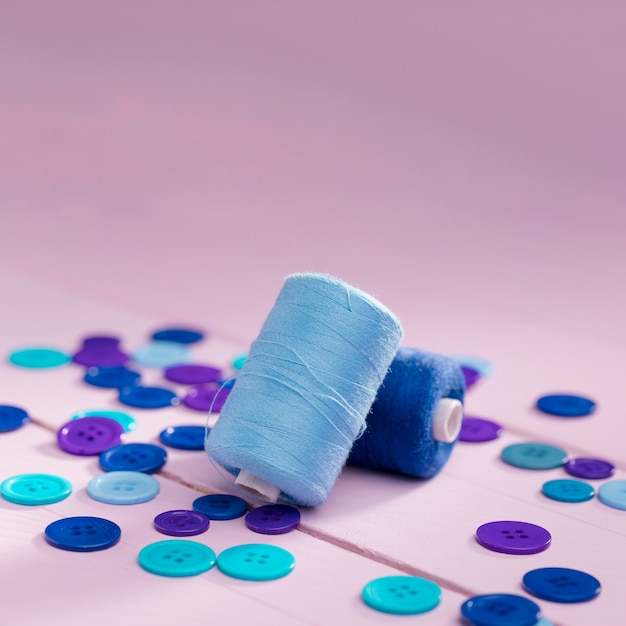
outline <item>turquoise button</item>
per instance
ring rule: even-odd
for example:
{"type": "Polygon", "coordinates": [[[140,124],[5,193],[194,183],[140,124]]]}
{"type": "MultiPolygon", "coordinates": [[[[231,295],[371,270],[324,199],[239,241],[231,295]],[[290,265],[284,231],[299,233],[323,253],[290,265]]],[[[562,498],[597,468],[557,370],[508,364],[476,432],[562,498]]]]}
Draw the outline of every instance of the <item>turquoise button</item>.
{"type": "Polygon", "coordinates": [[[7,500],[14,503],[31,506],[55,503],[67,498],[72,493],[72,484],[64,478],[53,475],[34,473],[14,476],[3,481],[0,485],[0,495],[7,500]]]}
{"type": "Polygon", "coordinates": [[[27,348],[15,351],[10,354],[8,358],[10,363],[16,366],[33,369],[40,369],[58,367],[71,362],[71,356],[56,349],[40,347],[35,347],[31,348],[27,348]]]}
{"type": "Polygon", "coordinates": [[[229,548],[220,553],[217,560],[218,568],[225,574],[234,578],[255,581],[263,581],[276,579],[288,575],[293,569],[295,565],[295,559],[291,553],[282,548],[267,544],[245,544],[229,548]]]}
{"type": "Polygon", "coordinates": [[[591,485],[582,481],[569,479],[559,479],[545,482],[542,487],[542,491],[547,497],[557,501],[573,503],[588,501],[593,498],[595,491],[591,485]]]}
{"type": "Polygon", "coordinates": [[[71,419],[75,420],[87,417],[105,417],[117,421],[124,429],[127,432],[134,430],[137,424],[135,418],[128,414],[120,411],[104,410],[89,410],[74,414],[71,419]]]}
{"type": "Polygon", "coordinates": [[[139,563],[142,568],[151,573],[168,577],[182,577],[198,575],[212,568],[216,562],[216,554],[211,548],[198,542],[180,539],[173,539],[156,542],[148,545],[141,549],[138,556],[139,563]]]}
{"type": "Polygon", "coordinates": [[[617,509],[626,510],[626,480],[612,480],[601,485],[598,491],[598,499],[606,505],[617,509]]]}
{"type": "Polygon", "coordinates": [[[163,341],[154,341],[138,348],[132,355],[132,360],[137,363],[146,367],[165,368],[190,362],[192,358],[191,352],[186,345],[178,343],[163,341]]]}
{"type": "Polygon", "coordinates": [[[133,471],[110,471],[105,474],[99,475],[88,482],[87,489],[88,495],[94,499],[108,504],[125,505],[142,503],[154,499],[159,492],[159,482],[149,474],[133,471]]]}
{"type": "Polygon", "coordinates": [[[550,469],[561,467],[567,459],[568,455],[566,451],[560,448],[547,444],[535,442],[528,442],[526,443],[514,444],[504,448],[501,454],[502,459],[507,463],[516,467],[535,470],[550,469]]]}
{"type": "Polygon", "coordinates": [[[442,593],[440,587],[432,581],[422,578],[411,576],[389,576],[376,579],[370,582],[363,588],[362,597],[365,603],[372,608],[386,613],[406,615],[423,613],[434,609],[440,602],[442,593]]]}

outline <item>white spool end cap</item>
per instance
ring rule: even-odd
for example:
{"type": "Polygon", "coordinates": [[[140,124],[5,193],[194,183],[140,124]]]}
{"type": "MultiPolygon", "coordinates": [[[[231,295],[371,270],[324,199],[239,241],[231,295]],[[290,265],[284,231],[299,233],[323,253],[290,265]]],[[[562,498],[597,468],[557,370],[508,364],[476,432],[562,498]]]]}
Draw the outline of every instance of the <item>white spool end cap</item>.
{"type": "Polygon", "coordinates": [[[281,489],[247,471],[242,469],[239,473],[235,481],[235,484],[244,487],[271,503],[276,503],[280,494],[281,489]]]}
{"type": "Polygon", "coordinates": [[[463,418],[463,405],[459,400],[448,398],[443,398],[437,403],[433,418],[432,429],[433,439],[446,443],[451,443],[456,440],[460,432],[463,418]]]}

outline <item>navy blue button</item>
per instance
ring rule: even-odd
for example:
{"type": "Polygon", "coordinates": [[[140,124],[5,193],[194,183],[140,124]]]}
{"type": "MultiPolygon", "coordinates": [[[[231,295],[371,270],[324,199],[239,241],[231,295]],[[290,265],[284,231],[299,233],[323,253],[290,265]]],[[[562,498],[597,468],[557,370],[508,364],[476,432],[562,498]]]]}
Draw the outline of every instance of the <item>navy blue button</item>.
{"type": "Polygon", "coordinates": [[[239,518],[245,514],[248,506],[245,500],[237,496],[226,494],[213,494],[200,497],[195,500],[192,505],[194,510],[205,515],[210,519],[215,520],[229,520],[239,518]]]}
{"type": "Polygon", "coordinates": [[[131,443],[115,446],[104,451],[99,458],[99,463],[103,470],[108,471],[133,471],[145,473],[152,473],[161,468],[165,463],[167,459],[167,453],[165,449],[158,445],[142,443],[131,443]]]}
{"type": "Polygon", "coordinates": [[[120,540],[121,530],[119,526],[113,522],[104,518],[85,516],[79,516],[60,519],[48,525],[44,531],[46,541],[51,545],[57,548],[71,551],[88,552],[106,549],[114,545],[120,540]]]}
{"type": "Polygon", "coordinates": [[[490,594],[474,596],[461,604],[461,615],[477,626],[535,626],[540,616],[540,609],[538,605],[525,597],[509,594],[490,594]]]}
{"type": "Polygon", "coordinates": [[[159,438],[162,443],[173,448],[188,450],[203,450],[206,436],[211,430],[199,425],[180,425],[182,426],[168,427],[159,434],[159,438]]]}
{"type": "Polygon", "coordinates": [[[595,402],[587,398],[581,396],[564,394],[557,394],[553,395],[547,395],[539,398],[536,403],[536,407],[541,411],[548,414],[564,417],[579,417],[589,415],[595,410],[596,406],[595,402]]]}
{"type": "Polygon", "coordinates": [[[601,585],[596,578],[584,572],[574,569],[554,567],[549,567],[532,570],[525,574],[523,578],[523,584],[528,592],[542,599],[563,603],[572,603],[588,601],[594,598],[600,593],[601,585]]]}
{"type": "Polygon", "coordinates": [[[179,328],[170,328],[157,331],[151,336],[154,341],[164,341],[185,344],[190,344],[198,342],[204,338],[204,334],[198,330],[179,328]]]}
{"type": "Polygon", "coordinates": [[[15,430],[23,426],[29,422],[29,417],[26,411],[18,407],[6,405],[0,405],[0,432],[7,432],[15,430]]]}
{"type": "Polygon", "coordinates": [[[140,374],[123,366],[117,367],[89,367],[86,372],[84,378],[85,382],[94,386],[106,388],[116,388],[129,387],[139,384],[140,374]]]}
{"type": "Polygon", "coordinates": [[[150,409],[163,408],[176,405],[180,402],[176,394],[168,389],[157,387],[146,387],[137,385],[129,387],[122,388],[119,393],[119,399],[123,404],[134,407],[150,409]]]}

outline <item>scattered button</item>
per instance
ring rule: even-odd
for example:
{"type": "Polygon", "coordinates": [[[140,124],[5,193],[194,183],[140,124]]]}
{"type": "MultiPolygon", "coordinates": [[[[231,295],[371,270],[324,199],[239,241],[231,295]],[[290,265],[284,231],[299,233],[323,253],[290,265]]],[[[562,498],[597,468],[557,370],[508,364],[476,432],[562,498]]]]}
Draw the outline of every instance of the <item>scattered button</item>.
{"type": "Polygon", "coordinates": [[[201,341],[205,335],[201,331],[185,328],[170,328],[157,331],[151,336],[154,341],[162,341],[183,344],[192,344],[201,341]]]}
{"type": "Polygon", "coordinates": [[[524,597],[511,594],[490,594],[474,596],[461,604],[461,615],[477,626],[535,626],[540,618],[540,607],[535,603],[524,597]]]}
{"type": "Polygon", "coordinates": [[[123,426],[118,422],[109,418],[94,416],[68,422],[57,431],[57,441],[61,449],[68,453],[77,455],[88,456],[97,455],[109,448],[120,444],[125,434],[123,426]]]}
{"type": "Polygon", "coordinates": [[[481,442],[490,441],[496,439],[501,435],[503,428],[500,424],[483,418],[467,416],[463,418],[459,439],[460,441],[469,442],[481,442]]]}
{"type": "Polygon", "coordinates": [[[279,504],[270,504],[261,506],[252,510],[246,515],[245,522],[247,527],[251,530],[258,533],[271,535],[287,533],[297,527],[300,522],[300,513],[298,509],[289,505],[279,504]]]}
{"type": "Polygon", "coordinates": [[[33,347],[14,351],[9,356],[9,362],[14,365],[25,368],[36,369],[52,368],[62,366],[71,362],[71,357],[67,354],[57,349],[42,347],[33,347]]]}
{"type": "Polygon", "coordinates": [[[454,355],[452,358],[462,367],[466,367],[471,368],[479,372],[482,377],[488,377],[493,375],[494,367],[493,363],[482,357],[470,355],[454,355]]]}
{"type": "Polygon", "coordinates": [[[205,438],[211,430],[199,425],[179,425],[181,426],[169,427],[163,431],[158,435],[160,440],[163,444],[174,448],[186,450],[204,450],[205,438]]]}
{"type": "Polygon", "coordinates": [[[87,486],[87,492],[94,500],[110,504],[122,505],[142,503],[154,499],[159,492],[159,483],[155,478],[148,474],[132,471],[113,471],[97,476],[90,480],[87,486]]]}
{"type": "Polygon", "coordinates": [[[613,508],[624,510],[626,510],[626,480],[617,480],[609,481],[600,486],[598,490],[598,499],[604,504],[613,508]]]}
{"type": "Polygon", "coordinates": [[[236,370],[241,370],[244,364],[248,357],[248,353],[247,352],[236,356],[233,360],[232,363],[232,367],[236,370]]]}
{"type": "Polygon", "coordinates": [[[551,535],[546,529],[530,523],[517,521],[496,521],[481,525],[476,531],[476,538],[479,544],[490,550],[502,553],[517,555],[535,554],[544,551],[551,545],[551,535]]]}
{"type": "Polygon", "coordinates": [[[104,471],[133,471],[147,473],[153,473],[162,467],[165,463],[167,459],[167,453],[165,449],[158,445],[145,443],[129,443],[115,446],[104,451],[99,458],[99,464],[104,471]]]}
{"type": "Polygon", "coordinates": [[[154,341],[154,342],[146,344],[133,352],[132,357],[133,361],[146,367],[163,368],[168,368],[172,366],[187,363],[192,360],[191,353],[186,345],[178,343],[162,341],[154,341]]]}
{"type": "Polygon", "coordinates": [[[584,572],[578,570],[558,567],[548,567],[533,570],[525,574],[523,578],[523,586],[527,591],[535,596],[545,600],[564,603],[572,603],[588,601],[594,598],[600,593],[601,585],[596,578],[584,572]]]}
{"type": "Polygon", "coordinates": [[[230,520],[238,518],[242,516],[246,513],[248,507],[247,502],[240,497],[228,494],[210,494],[195,499],[193,503],[193,509],[205,515],[212,520],[230,520]]]}
{"type": "Polygon", "coordinates": [[[53,475],[34,473],[17,475],[6,479],[0,485],[0,494],[4,499],[17,504],[32,506],[56,503],[68,497],[72,491],[72,484],[64,478],[53,475]]]}
{"type": "Polygon", "coordinates": [[[104,518],[85,516],[78,516],[60,519],[48,525],[44,532],[46,541],[54,547],[65,550],[81,552],[89,552],[101,550],[111,547],[119,541],[121,534],[121,528],[113,522],[104,518]]]}
{"type": "Polygon", "coordinates": [[[614,473],[615,469],[614,465],[604,460],[591,458],[583,458],[581,457],[568,460],[563,467],[568,474],[579,478],[592,479],[602,479],[611,477],[614,473]]]}
{"type": "Polygon", "coordinates": [[[118,337],[109,335],[99,335],[97,336],[89,336],[84,338],[82,342],[82,347],[90,348],[103,345],[114,348],[118,348],[120,344],[120,340],[118,337]]]}
{"type": "Polygon", "coordinates": [[[139,565],[148,572],[158,575],[169,577],[182,577],[198,575],[211,569],[216,564],[216,554],[211,548],[198,542],[181,539],[174,539],[156,542],[148,545],[141,549],[138,556],[139,565]]]}
{"type": "Polygon", "coordinates": [[[206,412],[219,413],[222,409],[228,397],[230,391],[227,387],[209,386],[199,386],[189,390],[183,400],[183,404],[189,408],[206,413],[206,412]]]}
{"type": "Polygon", "coordinates": [[[566,479],[550,480],[542,485],[542,491],[546,496],[554,500],[564,502],[575,503],[587,501],[593,498],[595,494],[594,488],[590,485],[582,481],[566,479]]]}
{"type": "Polygon", "coordinates": [[[545,413],[552,415],[564,417],[577,417],[586,416],[592,413],[596,407],[596,403],[589,399],[581,396],[562,394],[557,394],[553,395],[547,395],[539,398],[536,403],[536,408],[545,413]]]}
{"type": "Polygon", "coordinates": [[[30,420],[28,413],[25,410],[18,407],[7,405],[0,405],[0,432],[7,432],[15,430],[27,424],[30,420]]]}
{"type": "Polygon", "coordinates": [[[181,510],[174,510],[161,513],[154,518],[154,527],[160,532],[167,535],[183,537],[184,536],[194,536],[205,532],[209,527],[209,518],[201,513],[195,511],[181,510]]]}
{"type": "Polygon", "coordinates": [[[120,411],[104,410],[87,410],[89,411],[84,411],[74,414],[71,419],[74,420],[81,419],[87,417],[105,417],[116,421],[121,424],[125,431],[128,432],[134,430],[137,424],[135,418],[128,414],[120,411]]]}
{"type": "Polygon", "coordinates": [[[261,581],[272,580],[283,577],[289,574],[295,566],[295,560],[292,554],[283,548],[267,544],[245,544],[229,548],[220,553],[217,560],[217,565],[221,572],[234,578],[255,581],[261,581]]]}
{"type": "Polygon", "coordinates": [[[480,372],[478,370],[468,366],[462,365],[461,370],[463,375],[466,388],[467,389],[471,388],[474,385],[480,380],[481,376],[480,372]]]}
{"type": "Polygon", "coordinates": [[[180,401],[175,393],[168,389],[157,387],[147,387],[139,385],[120,389],[119,395],[119,399],[123,404],[137,408],[152,409],[163,408],[178,405],[180,401]]]}
{"type": "Polygon", "coordinates": [[[196,385],[205,383],[216,382],[221,379],[223,374],[221,369],[212,366],[193,364],[185,364],[181,365],[177,365],[167,368],[164,373],[166,379],[172,382],[182,384],[189,384],[196,385]]]}
{"type": "Polygon", "coordinates": [[[93,366],[98,367],[111,367],[122,366],[129,361],[128,355],[120,349],[116,343],[104,343],[100,342],[85,346],[76,352],[73,356],[73,361],[78,364],[89,367],[93,366]]]}
{"type": "Polygon", "coordinates": [[[407,615],[425,613],[435,608],[441,600],[441,590],[438,585],[427,579],[411,576],[389,576],[376,579],[370,582],[363,588],[362,597],[365,603],[372,608],[386,613],[407,615]]]}
{"type": "Polygon", "coordinates": [[[84,381],[89,384],[94,386],[106,388],[120,388],[135,385],[139,383],[140,377],[139,373],[122,366],[116,367],[89,367],[86,372],[84,377],[84,381]]]}
{"type": "Polygon", "coordinates": [[[535,470],[550,469],[561,467],[567,459],[567,452],[560,448],[547,444],[535,442],[529,442],[510,445],[504,448],[501,454],[501,458],[507,463],[516,467],[535,470]]]}

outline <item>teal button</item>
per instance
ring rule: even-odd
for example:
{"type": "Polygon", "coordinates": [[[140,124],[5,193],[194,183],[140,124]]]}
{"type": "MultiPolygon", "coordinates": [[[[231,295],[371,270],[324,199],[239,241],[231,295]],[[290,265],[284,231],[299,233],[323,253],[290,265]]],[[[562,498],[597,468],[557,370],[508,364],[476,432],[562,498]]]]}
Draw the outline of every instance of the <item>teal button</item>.
{"type": "Polygon", "coordinates": [[[216,562],[216,554],[211,548],[198,542],[180,539],[173,539],[156,542],[148,545],[141,549],[138,556],[139,565],[148,572],[167,577],[182,577],[198,575],[212,568],[216,562]]]}
{"type": "Polygon", "coordinates": [[[67,498],[72,493],[72,484],[64,478],[53,475],[34,473],[14,476],[3,481],[0,485],[0,494],[5,499],[14,503],[31,506],[55,503],[67,498]]]}
{"type": "Polygon", "coordinates": [[[134,430],[137,424],[135,418],[128,414],[120,411],[106,410],[89,410],[74,414],[71,419],[75,420],[87,417],[105,417],[116,421],[121,424],[125,431],[128,432],[134,430]]]}
{"type": "Polygon", "coordinates": [[[588,501],[594,497],[595,491],[591,485],[582,481],[569,479],[550,480],[543,484],[542,489],[543,494],[552,499],[557,501],[573,503],[588,501]]]}
{"type": "Polygon", "coordinates": [[[9,362],[16,366],[33,369],[40,369],[58,367],[66,364],[71,361],[70,355],[56,349],[40,347],[34,347],[32,348],[27,348],[15,351],[10,354],[8,358],[9,362]]]}
{"type": "Polygon", "coordinates": [[[501,454],[501,458],[507,463],[516,467],[535,470],[550,469],[561,467],[567,459],[568,455],[566,451],[560,448],[547,444],[535,442],[528,442],[526,443],[514,444],[504,448],[501,454]]]}
{"type": "Polygon", "coordinates": [[[624,510],[626,510],[626,480],[612,480],[601,485],[598,491],[598,499],[604,504],[613,508],[624,510]]]}
{"type": "Polygon", "coordinates": [[[440,587],[432,581],[422,578],[411,576],[389,576],[376,579],[370,582],[363,588],[362,597],[365,603],[372,608],[386,613],[406,615],[423,613],[434,609],[440,602],[442,593],[440,587]]]}
{"type": "Polygon", "coordinates": [[[268,544],[245,544],[229,548],[220,553],[217,560],[218,568],[225,574],[234,578],[255,581],[261,581],[272,580],[286,576],[292,571],[295,565],[295,559],[292,554],[285,549],[268,544]]]}

